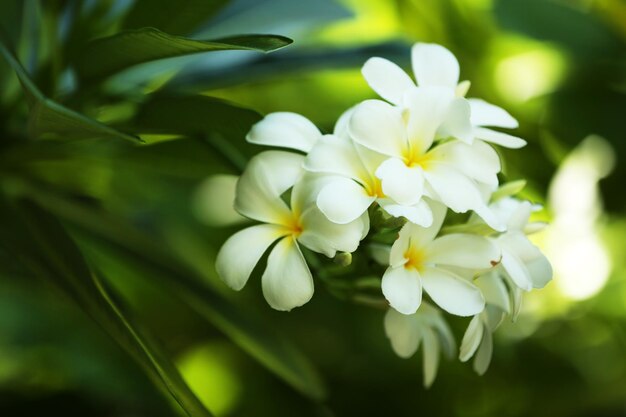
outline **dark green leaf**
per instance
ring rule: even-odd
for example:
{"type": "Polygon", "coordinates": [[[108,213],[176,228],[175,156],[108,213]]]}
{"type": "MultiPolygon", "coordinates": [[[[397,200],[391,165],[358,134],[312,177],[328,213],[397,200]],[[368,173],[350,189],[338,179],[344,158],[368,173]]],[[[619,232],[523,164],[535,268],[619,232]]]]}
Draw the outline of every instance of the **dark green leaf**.
{"type": "Polygon", "coordinates": [[[228,0],[137,0],[124,21],[123,27],[127,29],[133,29],[145,27],[155,27],[168,33],[184,35],[191,33],[192,31],[206,21],[228,2],[228,0]]]}
{"type": "Polygon", "coordinates": [[[201,278],[164,248],[162,244],[104,212],[87,208],[27,183],[19,183],[19,192],[26,194],[89,238],[96,241],[115,252],[116,259],[123,259],[140,272],[136,276],[150,277],[150,282],[158,281],[172,294],[177,296],[184,302],[191,306],[196,312],[223,332],[243,349],[268,369],[308,397],[319,401],[325,397],[325,388],[317,373],[305,357],[291,344],[285,339],[278,336],[266,323],[254,319],[252,314],[247,314],[238,307],[233,305],[209,287],[201,283],[201,278]]]}
{"type": "Polygon", "coordinates": [[[243,170],[247,161],[255,151],[254,147],[245,141],[245,137],[252,126],[262,118],[260,114],[254,111],[220,99],[206,96],[190,96],[156,95],[141,106],[131,124],[130,128],[140,133],[174,134],[201,137],[205,139],[239,171],[243,170]]]}
{"type": "Polygon", "coordinates": [[[57,220],[36,205],[22,200],[19,205],[19,216],[23,219],[26,226],[24,233],[30,240],[34,254],[30,264],[37,274],[51,280],[55,285],[66,293],[119,344],[141,365],[157,386],[169,392],[189,417],[208,417],[212,415],[202,404],[186,384],[176,368],[164,353],[154,339],[119,303],[114,300],[96,274],[92,272],[83,259],[82,254],[57,220]]]}
{"type": "Polygon", "coordinates": [[[252,110],[241,107],[233,103],[217,98],[205,96],[191,96],[155,95],[140,107],[133,122],[133,128],[142,133],[182,134],[191,135],[214,133],[219,133],[232,140],[239,140],[243,141],[251,126],[263,118],[260,114],[252,110]]]}
{"type": "Polygon", "coordinates": [[[250,35],[203,41],[170,35],[154,28],[144,28],[140,29],[124,31],[111,36],[94,40],[86,47],[77,64],[77,69],[80,76],[85,79],[95,79],[108,76],[135,65],[160,59],[175,57],[205,52],[227,50],[246,50],[268,52],[284,47],[292,42],[289,38],[275,35],[250,35]]]}
{"type": "Polygon", "coordinates": [[[35,137],[60,136],[64,138],[92,138],[96,137],[125,139],[137,142],[139,139],[116,130],[84,115],[67,108],[44,96],[15,57],[4,44],[0,42],[0,52],[11,66],[17,75],[23,88],[29,108],[28,130],[31,136],[35,137]]]}

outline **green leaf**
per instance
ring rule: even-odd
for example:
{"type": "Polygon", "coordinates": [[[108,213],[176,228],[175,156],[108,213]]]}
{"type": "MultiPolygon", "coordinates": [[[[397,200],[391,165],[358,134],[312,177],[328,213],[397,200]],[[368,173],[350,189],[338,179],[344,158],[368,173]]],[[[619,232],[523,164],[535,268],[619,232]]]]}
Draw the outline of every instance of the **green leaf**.
{"type": "Polygon", "coordinates": [[[517,181],[512,181],[501,185],[492,195],[491,200],[493,202],[497,201],[503,198],[509,197],[518,194],[526,185],[526,180],[515,180],[517,181]]]}
{"type": "Polygon", "coordinates": [[[14,192],[25,195],[36,201],[83,235],[115,253],[116,258],[123,259],[138,271],[137,277],[149,277],[150,282],[159,282],[171,294],[178,297],[196,311],[200,316],[209,321],[260,363],[309,398],[316,400],[324,400],[326,393],[325,388],[316,371],[306,358],[288,340],[277,335],[267,324],[254,318],[253,312],[247,314],[240,307],[233,305],[214,290],[202,283],[202,278],[167,251],[160,242],[149,236],[142,233],[116,218],[104,212],[76,203],[29,183],[18,181],[13,184],[14,192]]]}
{"type": "Polygon", "coordinates": [[[65,138],[92,138],[96,137],[125,139],[136,142],[139,138],[128,135],[72,110],[44,96],[15,57],[4,44],[0,41],[0,52],[14,70],[23,88],[29,108],[28,129],[30,135],[35,138],[46,137],[53,135],[65,138]]]}
{"type": "Polygon", "coordinates": [[[132,317],[120,303],[115,301],[98,276],[90,270],[75,244],[55,217],[31,202],[21,201],[19,205],[19,217],[23,219],[25,226],[25,235],[31,243],[34,254],[29,264],[37,274],[47,278],[68,295],[121,346],[139,363],[157,386],[169,392],[189,417],[211,417],[212,415],[203,405],[186,384],[175,366],[164,353],[154,338],[137,322],[132,317]]]}
{"type": "Polygon", "coordinates": [[[145,103],[140,106],[136,115],[131,123],[132,127],[141,133],[179,134],[192,135],[218,133],[231,140],[239,140],[243,142],[252,125],[261,120],[262,116],[257,112],[237,105],[228,101],[208,96],[183,96],[158,94],[153,96],[145,103]]]}
{"type": "Polygon", "coordinates": [[[291,39],[276,35],[245,35],[206,41],[189,39],[184,37],[171,35],[154,28],[143,28],[141,29],[124,31],[108,37],[97,39],[88,44],[78,60],[77,65],[78,74],[84,79],[92,80],[109,76],[135,65],[161,59],[212,51],[235,50],[247,50],[265,52],[276,50],[292,43],[291,39]]]}
{"type": "Polygon", "coordinates": [[[261,120],[262,116],[257,112],[217,98],[205,96],[182,96],[158,94],[153,96],[145,103],[140,106],[136,115],[130,123],[129,129],[141,133],[171,134],[202,137],[239,171],[243,170],[249,158],[253,156],[257,151],[253,145],[248,144],[245,140],[246,135],[254,124],[261,120]]]}
{"type": "Polygon", "coordinates": [[[206,21],[228,2],[228,0],[137,0],[129,12],[124,21],[123,26],[126,29],[133,29],[145,27],[155,27],[168,33],[185,35],[191,32],[206,21]]]}

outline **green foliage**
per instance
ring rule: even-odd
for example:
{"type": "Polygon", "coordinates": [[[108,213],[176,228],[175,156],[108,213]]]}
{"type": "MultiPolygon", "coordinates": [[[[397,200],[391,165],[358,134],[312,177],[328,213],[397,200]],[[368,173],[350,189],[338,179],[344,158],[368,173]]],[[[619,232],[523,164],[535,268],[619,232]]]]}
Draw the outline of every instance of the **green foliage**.
{"type": "Polygon", "coordinates": [[[154,28],[142,28],[118,33],[109,37],[97,39],[88,44],[77,62],[78,73],[81,78],[88,79],[105,77],[135,65],[161,59],[213,51],[238,50],[246,50],[268,52],[281,48],[291,43],[290,39],[281,36],[267,35],[252,35],[238,36],[208,41],[199,41],[183,37],[170,35],[154,28]]]}
{"type": "Polygon", "coordinates": [[[193,394],[184,381],[173,364],[153,337],[139,324],[132,317],[120,303],[115,301],[95,272],[89,268],[75,244],[55,218],[32,203],[19,201],[17,206],[11,217],[19,225],[21,218],[24,224],[17,230],[17,234],[10,236],[11,240],[25,240],[29,242],[30,250],[27,256],[23,251],[15,254],[20,257],[26,256],[27,267],[33,269],[33,273],[52,282],[63,292],[72,299],[123,348],[136,360],[155,383],[162,387],[163,391],[168,391],[189,417],[208,417],[213,416],[193,394]]]}
{"type": "MultiPolygon", "coordinates": [[[[532,300],[515,325],[496,337],[492,368],[479,380],[467,366],[446,364],[432,389],[421,390],[419,359],[401,360],[392,354],[382,328],[382,311],[362,306],[382,308],[379,280],[384,268],[356,255],[335,262],[308,254],[316,264],[316,298],[304,308],[286,314],[271,311],[262,298],[257,270],[243,292],[231,293],[216,277],[213,260],[220,245],[235,229],[207,227],[193,214],[191,203],[202,180],[213,174],[237,174],[259,148],[244,142],[250,127],[269,111],[296,111],[312,119],[328,133],[339,114],[359,100],[375,97],[359,70],[369,56],[383,56],[410,69],[410,44],[415,41],[439,42],[453,51],[461,63],[461,77],[473,82],[469,94],[506,107],[520,122],[518,134],[530,144],[518,152],[503,151],[505,178],[528,178],[504,184],[495,197],[522,193],[539,204],[564,156],[590,133],[606,137],[621,162],[626,156],[621,116],[626,110],[624,65],[626,9],[621,1],[567,2],[555,0],[384,0],[344,1],[355,15],[330,0],[309,3],[286,0],[97,0],[7,0],[0,2],[0,355],[0,415],[67,415],[207,416],[218,390],[195,393],[195,387],[220,387],[220,378],[209,369],[197,369],[191,382],[180,360],[208,343],[218,344],[230,353],[228,366],[240,386],[241,399],[225,415],[293,416],[353,415],[566,416],[622,415],[626,380],[626,287],[623,251],[626,165],[618,161],[614,174],[601,182],[606,208],[599,232],[611,255],[613,274],[606,287],[590,300],[573,304],[550,283],[545,304],[532,300]],[[284,34],[295,38],[298,46],[272,53],[292,43],[284,34]]],[[[389,231],[366,243],[392,242],[398,229],[389,224],[389,231]]],[[[452,324],[458,331],[467,324],[461,320],[452,324]]],[[[463,231],[452,225],[446,232],[463,231]]]]}

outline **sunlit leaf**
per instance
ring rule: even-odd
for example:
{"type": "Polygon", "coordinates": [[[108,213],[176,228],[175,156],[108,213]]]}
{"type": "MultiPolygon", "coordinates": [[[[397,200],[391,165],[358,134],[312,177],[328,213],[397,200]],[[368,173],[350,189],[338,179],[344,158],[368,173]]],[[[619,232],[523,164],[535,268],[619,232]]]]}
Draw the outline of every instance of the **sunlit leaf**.
{"type": "Polygon", "coordinates": [[[113,74],[135,65],[161,59],[212,51],[235,50],[246,50],[264,52],[272,51],[288,45],[292,42],[289,38],[276,35],[245,35],[213,40],[196,40],[179,36],[171,35],[154,28],[140,28],[142,29],[124,31],[108,37],[97,39],[87,45],[77,64],[77,69],[80,76],[85,79],[92,79],[105,77],[113,74]]]}
{"type": "Polygon", "coordinates": [[[526,180],[516,180],[503,184],[492,194],[491,201],[496,201],[506,197],[514,196],[524,189],[526,185],[526,180]]]}

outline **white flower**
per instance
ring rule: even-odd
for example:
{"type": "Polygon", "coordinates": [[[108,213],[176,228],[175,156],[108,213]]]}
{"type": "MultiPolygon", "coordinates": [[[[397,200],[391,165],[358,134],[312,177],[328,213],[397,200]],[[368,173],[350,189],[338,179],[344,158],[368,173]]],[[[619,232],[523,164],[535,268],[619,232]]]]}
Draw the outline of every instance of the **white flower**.
{"type": "Polygon", "coordinates": [[[385,196],[382,190],[380,180],[375,174],[379,166],[387,157],[362,146],[350,139],[347,126],[354,108],[345,112],[337,122],[333,135],[327,135],[321,138],[311,150],[306,158],[304,166],[306,170],[317,173],[331,175],[332,179],[321,190],[317,199],[318,206],[331,221],[342,224],[352,221],[364,213],[375,200],[392,215],[397,217],[404,216],[415,223],[429,225],[432,221],[432,216],[429,207],[423,202],[413,206],[402,206],[385,196]]]}
{"type": "MultiPolygon", "coordinates": [[[[379,100],[367,100],[358,105],[351,116],[348,129],[352,139],[360,145],[387,157],[374,173],[381,181],[383,194],[401,206],[419,207],[425,195],[441,202],[454,211],[462,213],[472,209],[495,230],[503,230],[503,226],[488,208],[482,188],[495,189],[498,184],[497,175],[501,168],[499,158],[494,149],[482,141],[475,141],[469,144],[454,139],[433,147],[434,141],[439,137],[458,137],[469,125],[465,126],[454,119],[449,123],[444,120],[447,110],[442,110],[447,106],[452,93],[439,87],[426,87],[412,89],[405,97],[407,104],[405,108],[396,107],[379,100]]],[[[461,116],[469,120],[469,110],[458,110],[466,115],[461,116]]],[[[428,219],[419,222],[411,219],[415,224],[428,225],[428,219]]]]}
{"type": "Polygon", "coordinates": [[[541,223],[528,223],[531,212],[538,208],[527,201],[523,201],[509,197],[494,202],[490,206],[493,211],[507,227],[507,231],[494,238],[493,242],[500,248],[502,253],[501,266],[503,270],[513,283],[522,290],[529,291],[533,288],[543,288],[552,278],[552,268],[550,263],[543,253],[527,238],[526,233],[532,233],[542,227],[541,223]]]}
{"type": "Polygon", "coordinates": [[[374,172],[384,157],[358,145],[349,140],[345,133],[350,110],[340,117],[335,129],[336,135],[322,135],[312,122],[300,115],[286,112],[272,113],[253,126],[247,137],[248,142],[263,145],[294,149],[308,153],[304,166],[309,171],[327,177],[318,181],[322,190],[315,196],[319,208],[333,223],[344,224],[352,222],[363,215],[367,209],[382,193],[379,179],[374,176],[374,172]]]}
{"type": "Polygon", "coordinates": [[[480,375],[484,374],[488,368],[491,360],[493,348],[493,339],[492,335],[499,326],[507,313],[511,313],[512,305],[514,303],[504,282],[500,276],[492,270],[486,274],[480,277],[475,280],[476,285],[480,288],[486,301],[486,307],[481,313],[474,316],[470,322],[462,340],[460,349],[459,358],[462,362],[466,362],[474,355],[473,369],[480,375]]]}
{"type": "Polygon", "coordinates": [[[287,112],[276,112],[267,115],[259,122],[254,125],[246,137],[248,142],[260,145],[281,147],[298,150],[304,152],[309,152],[315,143],[322,137],[321,133],[313,123],[303,116],[295,113],[287,112]]]}
{"type": "MultiPolygon", "coordinates": [[[[412,65],[415,78],[419,87],[435,88],[448,91],[437,103],[440,109],[445,109],[447,105],[449,110],[456,113],[457,118],[469,109],[469,113],[471,128],[464,124],[463,130],[458,138],[470,143],[476,138],[511,148],[518,148],[527,144],[523,139],[482,127],[487,126],[510,128],[517,128],[517,121],[506,111],[496,106],[479,99],[462,99],[469,88],[469,81],[459,82],[460,67],[457,60],[449,50],[437,44],[417,43],[412,48],[412,65]]],[[[382,58],[375,57],[369,59],[362,68],[362,72],[369,85],[383,98],[393,104],[403,106],[407,93],[417,88],[415,83],[402,69],[392,62],[382,58]]]]}
{"type": "Polygon", "coordinates": [[[400,314],[395,309],[388,309],[384,321],[385,332],[391,343],[394,353],[403,358],[409,358],[415,353],[421,344],[423,345],[424,386],[429,387],[436,377],[439,360],[439,352],[442,348],[447,357],[452,357],[455,349],[455,341],[451,331],[439,310],[425,302],[415,314],[409,315],[400,314]]]}
{"type": "Polygon", "coordinates": [[[390,257],[390,266],[386,271],[382,279],[382,292],[392,307],[402,314],[414,314],[422,302],[422,288],[438,306],[450,313],[461,316],[475,315],[483,310],[485,302],[479,288],[457,273],[456,270],[479,270],[491,268],[500,258],[500,254],[496,247],[485,237],[467,234],[452,234],[435,238],[445,218],[445,210],[437,207],[432,227],[423,228],[407,222],[392,247],[390,257]]]}
{"type": "Polygon", "coordinates": [[[313,295],[313,282],[311,273],[299,247],[299,243],[312,250],[333,257],[337,251],[351,252],[357,249],[359,242],[368,231],[368,219],[364,216],[346,225],[338,225],[327,220],[314,203],[318,182],[303,175],[302,165],[304,156],[284,151],[266,151],[252,158],[237,184],[235,208],[239,213],[262,224],[249,227],[233,235],[224,244],[217,255],[216,266],[218,273],[227,285],[236,290],[243,288],[256,264],[272,243],[279,240],[270,253],[262,280],[263,293],[270,306],[278,310],[288,310],[306,303],[313,295]],[[292,187],[290,207],[280,197],[292,187]]]}

